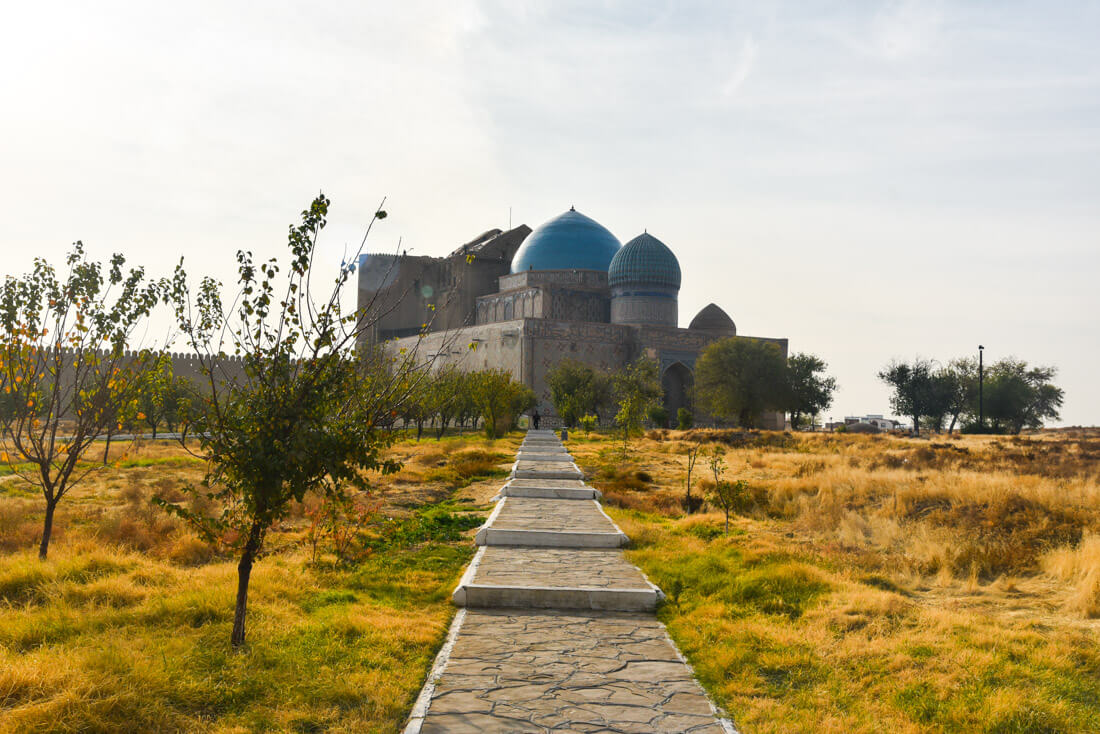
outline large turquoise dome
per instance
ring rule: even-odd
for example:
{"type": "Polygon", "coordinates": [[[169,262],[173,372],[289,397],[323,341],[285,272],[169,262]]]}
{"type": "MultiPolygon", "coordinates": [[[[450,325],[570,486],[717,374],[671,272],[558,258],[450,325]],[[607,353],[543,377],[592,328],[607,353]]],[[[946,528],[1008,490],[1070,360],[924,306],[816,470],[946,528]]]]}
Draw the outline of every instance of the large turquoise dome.
{"type": "Polygon", "coordinates": [[[627,242],[616,254],[609,265],[609,286],[653,286],[678,290],[681,284],[681,271],[677,259],[669,247],[654,236],[644,233],[627,242]]]}
{"type": "Polygon", "coordinates": [[[572,209],[544,223],[532,231],[515,254],[511,266],[512,274],[529,270],[588,270],[607,271],[612,259],[621,248],[621,242],[598,222],[572,209]]]}

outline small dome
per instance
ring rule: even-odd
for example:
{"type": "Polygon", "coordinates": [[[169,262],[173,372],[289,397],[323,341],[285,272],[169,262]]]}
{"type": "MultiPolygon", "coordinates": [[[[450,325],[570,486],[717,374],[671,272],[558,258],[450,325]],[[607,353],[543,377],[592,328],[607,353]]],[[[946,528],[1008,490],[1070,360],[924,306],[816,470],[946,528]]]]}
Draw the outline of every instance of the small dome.
{"type": "Polygon", "coordinates": [[[621,242],[598,222],[572,209],[540,225],[526,238],[512,260],[511,273],[517,273],[529,270],[594,270],[606,272],[612,259],[621,247],[621,242]]]}
{"type": "Polygon", "coordinates": [[[736,333],[736,326],[730,317],[717,305],[710,303],[693,318],[688,329],[710,331],[736,333]]]}
{"type": "Polygon", "coordinates": [[[611,287],[627,285],[645,285],[663,287],[679,290],[681,283],[681,271],[677,259],[669,247],[654,236],[644,233],[627,242],[615,255],[609,267],[609,283],[611,287]]]}

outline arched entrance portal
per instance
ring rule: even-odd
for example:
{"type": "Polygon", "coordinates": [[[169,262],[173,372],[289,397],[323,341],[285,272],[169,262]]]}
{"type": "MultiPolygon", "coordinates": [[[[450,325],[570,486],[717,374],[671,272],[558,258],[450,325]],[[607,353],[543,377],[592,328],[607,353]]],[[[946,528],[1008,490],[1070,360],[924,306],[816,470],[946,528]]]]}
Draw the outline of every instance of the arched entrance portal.
{"type": "Polygon", "coordinates": [[[677,423],[677,413],[680,408],[693,409],[692,397],[694,380],[692,371],[681,362],[675,362],[666,369],[662,376],[662,386],[664,394],[664,407],[668,414],[670,425],[675,427],[677,423]]]}

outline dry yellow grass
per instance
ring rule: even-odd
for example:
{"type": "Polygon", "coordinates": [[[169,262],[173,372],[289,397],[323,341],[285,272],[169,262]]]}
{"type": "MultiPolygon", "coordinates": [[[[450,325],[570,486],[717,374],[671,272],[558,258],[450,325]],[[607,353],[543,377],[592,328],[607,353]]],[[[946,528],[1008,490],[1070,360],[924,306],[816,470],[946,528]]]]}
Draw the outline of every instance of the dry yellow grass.
{"type": "MultiPolygon", "coordinates": [[[[659,612],[708,689],[746,732],[921,732],[925,731],[1062,732],[1100,731],[1100,620],[1095,619],[1100,558],[1100,433],[1053,433],[1021,438],[970,437],[933,441],[891,437],[716,433],[655,432],[635,441],[625,459],[615,438],[580,436],[571,449],[612,507],[611,513],[634,542],[628,553],[671,598],[659,612]],[[722,516],[709,508],[689,516],[683,512],[685,448],[689,440],[721,445],[730,478],[750,482],[753,509],[735,520],[730,537],[722,535],[722,516]]],[[[695,495],[713,481],[702,459],[694,470],[695,495]]]]}
{"type": "MultiPolygon", "coordinates": [[[[38,560],[34,549],[42,519],[41,501],[17,477],[0,478],[0,731],[171,731],[216,732],[275,731],[391,732],[400,729],[453,613],[448,594],[474,548],[467,538],[456,538],[446,515],[418,515],[425,505],[451,496],[457,487],[494,468],[480,442],[458,441],[394,446],[414,471],[425,463],[416,457],[442,449],[453,459],[437,467],[438,478],[402,488],[399,477],[376,478],[380,528],[369,537],[394,537],[382,551],[366,550],[352,564],[312,563],[301,543],[308,523],[308,501],[269,536],[269,552],[251,576],[248,650],[233,655],[228,644],[236,582],[236,559],[199,540],[188,528],[151,505],[153,495],[184,502],[183,484],[200,481],[203,467],[169,442],[130,447],[127,458],[73,490],[59,508],[55,540],[46,563],[38,560]]],[[[447,502],[440,511],[476,508],[480,502],[447,502]]]]}

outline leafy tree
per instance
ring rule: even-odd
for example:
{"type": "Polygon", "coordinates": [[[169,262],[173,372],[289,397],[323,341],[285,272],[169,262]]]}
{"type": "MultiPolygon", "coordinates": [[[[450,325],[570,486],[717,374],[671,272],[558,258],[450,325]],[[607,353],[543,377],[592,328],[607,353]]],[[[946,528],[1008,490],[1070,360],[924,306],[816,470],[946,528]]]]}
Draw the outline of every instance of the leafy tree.
{"type": "Polygon", "coordinates": [[[654,405],[649,409],[648,417],[651,423],[655,426],[661,428],[668,428],[668,411],[661,405],[654,405]]]}
{"type": "Polygon", "coordinates": [[[643,421],[652,407],[658,404],[663,395],[657,364],[653,360],[642,358],[613,375],[614,390],[619,409],[616,415],[616,421],[623,431],[624,451],[631,434],[639,432],[643,421]]]}
{"type": "Polygon", "coordinates": [[[937,374],[947,395],[945,400],[946,414],[950,419],[947,432],[953,432],[960,418],[971,414],[972,410],[975,415],[978,398],[978,362],[972,358],[959,358],[952,361],[937,374]]]}
{"type": "Polygon", "coordinates": [[[456,379],[457,386],[456,413],[456,420],[459,426],[465,427],[469,424],[476,428],[476,422],[480,412],[476,391],[478,377],[473,373],[460,372],[456,379]]]}
{"type": "Polygon", "coordinates": [[[801,427],[803,415],[811,416],[811,423],[820,412],[828,408],[832,401],[832,397],[837,385],[836,378],[823,375],[827,364],[815,355],[804,353],[796,353],[788,359],[787,367],[790,384],[790,409],[792,426],[796,431],[801,427]]]}
{"type": "Polygon", "coordinates": [[[1057,420],[1064,397],[1064,391],[1052,383],[1058,369],[1051,367],[1030,367],[1026,361],[1009,358],[998,362],[991,366],[984,390],[985,414],[995,432],[1007,432],[1018,433],[1025,428],[1040,428],[1045,420],[1057,420]]]}
{"type": "Polygon", "coordinates": [[[580,361],[567,358],[558,362],[547,374],[547,383],[551,393],[551,400],[559,417],[567,427],[574,427],[581,417],[588,414],[599,414],[600,410],[608,401],[609,385],[606,376],[580,361]]]}
{"type": "Polygon", "coordinates": [[[581,429],[585,431],[586,436],[593,430],[594,430],[598,423],[598,418],[594,415],[588,414],[577,420],[581,429]]]}
{"type": "Polygon", "coordinates": [[[779,347],[772,343],[748,338],[734,337],[717,341],[707,346],[696,362],[696,393],[706,404],[710,413],[718,417],[737,421],[742,427],[755,428],[758,416],[768,410],[783,410],[790,402],[790,395],[786,361],[779,347]]]}
{"type": "Polygon", "coordinates": [[[898,414],[907,416],[912,419],[915,434],[919,435],[921,420],[928,417],[933,424],[941,423],[949,408],[952,392],[949,379],[937,370],[934,362],[917,357],[912,363],[894,361],[879,373],[879,378],[893,389],[890,399],[891,408],[898,414]]]}
{"type": "Polygon", "coordinates": [[[508,371],[501,369],[491,369],[473,373],[473,393],[483,421],[486,434],[491,440],[500,437],[513,427],[517,418],[537,404],[536,396],[528,387],[514,380],[508,371]]]}
{"type": "Polygon", "coordinates": [[[441,439],[447,428],[460,412],[465,390],[463,375],[454,365],[447,365],[432,376],[428,388],[428,409],[431,415],[438,421],[437,432],[437,439],[441,439]]]}
{"type": "Polygon", "coordinates": [[[163,295],[163,284],[146,282],[142,267],[124,271],[125,258],[116,253],[107,265],[87,260],[82,242],[77,241],[66,259],[66,271],[61,275],[43,259],[36,257],[31,272],[21,277],[7,277],[0,292],[0,387],[7,399],[0,421],[1,460],[15,473],[41,490],[45,504],[45,518],[39,550],[40,559],[47,557],[56,508],[69,491],[95,468],[81,460],[93,442],[119,419],[116,408],[136,401],[143,369],[150,358],[148,353],[126,353],[128,341],[163,295]]]}
{"type": "MultiPolygon", "coordinates": [[[[372,326],[378,315],[368,310],[344,314],[341,306],[343,290],[358,258],[357,254],[341,265],[329,291],[316,299],[310,284],[320,280],[312,265],[318,237],[326,222],[330,200],[320,194],[302,214],[301,224],[289,227],[289,260],[282,265],[275,257],[257,265],[250,252],[238,251],[238,288],[231,311],[225,311],[218,282],[204,277],[193,296],[182,260],[171,282],[178,326],[198,359],[204,384],[192,397],[190,413],[207,468],[203,486],[187,488],[220,502],[220,514],[211,518],[175,504],[161,503],[167,509],[189,520],[207,537],[219,538],[239,551],[236,605],[231,641],[235,649],[244,644],[249,580],[254,563],[262,556],[267,530],[287,517],[293,501],[301,502],[307,491],[332,500],[342,499],[351,488],[368,489],[364,470],[393,471],[399,466],[382,455],[391,435],[379,427],[401,408],[406,397],[411,360],[388,359],[373,351],[356,356],[352,349],[359,334],[372,326]],[[241,370],[228,370],[221,349],[227,344],[240,359],[241,370]]],[[[366,232],[386,214],[379,209],[366,232]]]]}

